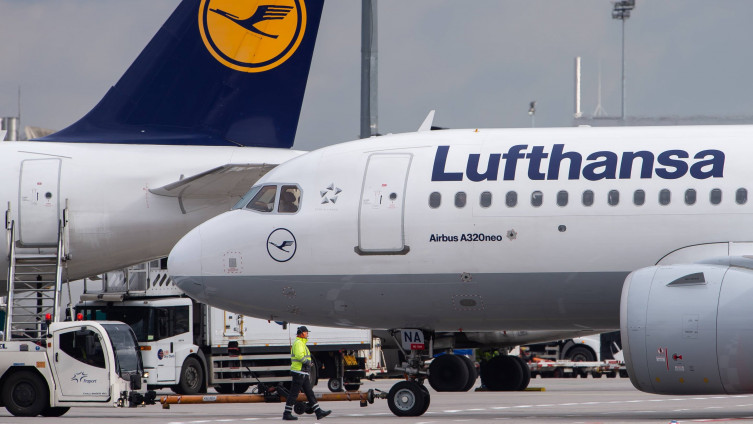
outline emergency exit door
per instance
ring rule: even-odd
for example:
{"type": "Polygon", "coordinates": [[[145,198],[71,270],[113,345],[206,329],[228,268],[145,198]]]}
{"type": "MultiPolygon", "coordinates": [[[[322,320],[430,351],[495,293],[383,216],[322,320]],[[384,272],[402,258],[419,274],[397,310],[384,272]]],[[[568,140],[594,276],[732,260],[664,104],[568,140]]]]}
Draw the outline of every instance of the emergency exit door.
{"type": "Polygon", "coordinates": [[[370,156],[368,160],[362,188],[361,199],[359,207],[359,245],[357,250],[361,254],[404,254],[408,252],[408,248],[405,244],[404,235],[404,200],[407,178],[412,158],[412,154],[389,154],[377,153],[370,156]]]}
{"type": "Polygon", "coordinates": [[[25,246],[56,246],[58,242],[58,235],[60,215],[59,192],[60,169],[61,165],[60,159],[36,159],[22,161],[19,192],[19,235],[20,243],[25,246]]]}

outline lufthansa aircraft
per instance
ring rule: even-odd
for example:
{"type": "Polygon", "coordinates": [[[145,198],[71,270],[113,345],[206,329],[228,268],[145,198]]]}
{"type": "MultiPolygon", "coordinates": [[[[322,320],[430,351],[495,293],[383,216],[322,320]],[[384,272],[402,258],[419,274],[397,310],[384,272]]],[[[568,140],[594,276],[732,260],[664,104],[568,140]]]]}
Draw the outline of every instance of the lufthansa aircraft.
{"type": "MultiPolygon", "coordinates": [[[[0,201],[7,207],[6,224],[18,254],[43,253],[58,245],[60,234],[67,234],[67,278],[73,280],[166,255],[177,240],[197,224],[230,208],[260,176],[276,165],[301,154],[289,149],[293,143],[324,0],[274,2],[286,6],[287,14],[277,20],[261,16],[250,25],[264,33],[259,34],[211,10],[218,8],[241,18],[256,16],[256,11],[269,7],[265,1],[184,0],[113,88],[86,116],[62,131],[33,142],[0,143],[0,201]]],[[[0,267],[8,269],[8,245],[0,245],[0,267]]]]}
{"type": "MultiPolygon", "coordinates": [[[[483,129],[428,131],[381,137],[331,146],[297,157],[266,174],[232,210],[201,224],[181,240],[170,254],[169,269],[180,288],[193,297],[220,307],[261,318],[326,325],[439,331],[540,330],[621,330],[631,382],[641,390],[663,394],[753,393],[753,313],[753,199],[749,199],[753,170],[749,163],[753,126],[696,126],[690,127],[511,129],[483,129]]],[[[397,384],[390,393],[390,408],[398,415],[420,415],[428,404],[420,361],[414,361],[410,381],[397,384]]],[[[501,357],[487,364],[503,378],[521,378],[509,359],[501,357]]]]}

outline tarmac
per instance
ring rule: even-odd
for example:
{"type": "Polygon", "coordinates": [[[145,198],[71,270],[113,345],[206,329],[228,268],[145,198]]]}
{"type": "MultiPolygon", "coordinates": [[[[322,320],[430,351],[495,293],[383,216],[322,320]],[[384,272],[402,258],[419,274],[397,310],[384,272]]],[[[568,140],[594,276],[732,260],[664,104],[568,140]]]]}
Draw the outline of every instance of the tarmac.
{"type": "MultiPolygon", "coordinates": [[[[542,390],[519,392],[496,392],[474,391],[463,393],[439,393],[431,390],[431,405],[426,413],[419,417],[396,417],[391,413],[385,400],[377,399],[374,404],[361,408],[358,402],[329,402],[320,404],[325,408],[333,410],[332,415],[318,422],[313,415],[301,415],[297,423],[384,423],[397,422],[405,424],[458,423],[491,423],[495,422],[524,423],[590,424],[597,423],[671,423],[724,422],[753,423],[753,395],[665,396],[646,394],[634,389],[627,378],[606,379],[589,379],[533,379],[529,387],[542,390]]],[[[132,408],[73,408],[61,418],[31,418],[13,417],[4,408],[0,409],[0,423],[8,423],[145,424],[149,423],[172,424],[266,423],[281,422],[283,403],[231,404],[172,405],[170,409],[163,409],[161,405],[132,408]]],[[[378,389],[386,391],[398,380],[365,381],[363,390],[378,389]]],[[[327,392],[326,385],[322,383],[315,387],[315,392],[327,392]]],[[[159,394],[172,394],[168,390],[159,394]]]]}

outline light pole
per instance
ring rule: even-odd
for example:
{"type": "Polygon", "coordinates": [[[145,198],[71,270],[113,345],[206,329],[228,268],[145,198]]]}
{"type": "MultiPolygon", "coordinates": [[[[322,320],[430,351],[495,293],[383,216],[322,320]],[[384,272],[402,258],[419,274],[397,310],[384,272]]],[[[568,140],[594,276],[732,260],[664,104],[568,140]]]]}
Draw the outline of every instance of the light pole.
{"type": "Polygon", "coordinates": [[[622,0],[614,2],[614,7],[612,13],[612,18],[622,20],[622,85],[621,108],[621,120],[625,121],[625,85],[626,81],[625,72],[625,22],[630,16],[632,11],[635,7],[635,0],[622,0]]]}

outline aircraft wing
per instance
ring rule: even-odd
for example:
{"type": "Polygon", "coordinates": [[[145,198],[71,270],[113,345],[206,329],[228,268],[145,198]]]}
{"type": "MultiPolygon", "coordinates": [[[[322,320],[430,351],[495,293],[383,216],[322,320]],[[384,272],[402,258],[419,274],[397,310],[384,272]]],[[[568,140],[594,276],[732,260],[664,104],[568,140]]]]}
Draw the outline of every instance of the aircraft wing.
{"type": "Polygon", "coordinates": [[[185,178],[158,188],[148,190],[156,195],[183,198],[205,198],[243,196],[256,181],[276,166],[275,164],[227,164],[190,177],[185,178]]]}

